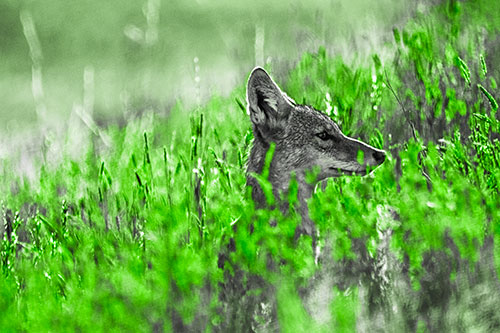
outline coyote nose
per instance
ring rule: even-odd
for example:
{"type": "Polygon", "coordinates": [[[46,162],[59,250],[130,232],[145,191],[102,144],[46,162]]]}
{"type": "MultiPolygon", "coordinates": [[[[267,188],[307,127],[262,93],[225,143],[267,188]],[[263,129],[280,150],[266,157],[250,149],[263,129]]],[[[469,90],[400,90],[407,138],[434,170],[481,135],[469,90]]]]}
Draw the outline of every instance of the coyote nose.
{"type": "Polygon", "coordinates": [[[385,158],[386,155],[384,151],[375,151],[373,154],[373,156],[377,164],[382,164],[384,162],[385,158]]]}

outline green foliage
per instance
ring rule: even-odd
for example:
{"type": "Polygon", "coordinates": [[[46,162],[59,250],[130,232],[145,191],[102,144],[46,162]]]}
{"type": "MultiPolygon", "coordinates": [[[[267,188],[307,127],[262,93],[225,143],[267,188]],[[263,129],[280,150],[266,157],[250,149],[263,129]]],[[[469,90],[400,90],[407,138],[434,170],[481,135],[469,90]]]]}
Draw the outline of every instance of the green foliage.
{"type": "Polygon", "coordinates": [[[334,299],[331,306],[331,310],[336,323],[335,327],[335,331],[342,332],[351,332],[356,330],[356,314],[358,311],[358,294],[357,289],[349,290],[345,292],[340,291],[335,288],[334,292],[334,299]]]}
{"type": "MultiPolygon", "coordinates": [[[[299,221],[296,180],[287,195],[291,213],[283,215],[280,209],[256,210],[245,184],[245,163],[253,135],[245,112],[243,84],[225,98],[213,96],[208,103],[189,112],[179,103],[172,108],[167,118],[149,114],[131,120],[122,128],[111,127],[104,130],[112,142],[108,148],[92,133],[82,145],[79,160],[65,150],[60,161],[38,161],[38,176],[32,181],[17,175],[9,160],[2,164],[3,223],[1,247],[0,326],[9,331],[106,331],[113,329],[128,331],[235,331],[280,328],[284,331],[354,331],[379,315],[395,330],[443,330],[436,321],[445,311],[462,310],[463,304],[477,305],[473,290],[486,289],[490,298],[481,298],[480,312],[495,310],[498,299],[497,276],[500,272],[499,126],[496,87],[500,59],[488,53],[487,40],[477,35],[483,28],[496,33],[500,26],[481,20],[491,0],[473,4],[451,1],[446,5],[430,8],[428,15],[419,15],[402,29],[394,29],[393,57],[374,54],[368,62],[347,64],[341,57],[330,57],[324,47],[314,54],[306,53],[290,73],[284,90],[298,102],[310,104],[336,120],[346,134],[357,137],[389,152],[386,162],[366,177],[339,177],[318,187],[309,202],[309,213],[318,228],[324,256],[319,266],[314,263],[311,237],[295,235],[299,221]],[[331,316],[329,323],[317,323],[303,301],[325,274],[337,276],[328,289],[334,294],[327,307],[331,316]],[[377,264],[387,259],[389,274],[377,264]],[[493,239],[491,257],[487,257],[489,240],[493,239]],[[445,292],[448,288],[456,292],[453,298],[445,292]],[[493,273],[483,273],[491,263],[493,273]],[[483,277],[493,275],[493,283],[483,277]]],[[[271,205],[275,199],[267,178],[274,147],[268,154],[263,174],[255,175],[271,205]]],[[[484,318],[468,308],[470,318],[484,318]]],[[[493,324],[480,326],[488,330],[499,328],[493,324]]]]}

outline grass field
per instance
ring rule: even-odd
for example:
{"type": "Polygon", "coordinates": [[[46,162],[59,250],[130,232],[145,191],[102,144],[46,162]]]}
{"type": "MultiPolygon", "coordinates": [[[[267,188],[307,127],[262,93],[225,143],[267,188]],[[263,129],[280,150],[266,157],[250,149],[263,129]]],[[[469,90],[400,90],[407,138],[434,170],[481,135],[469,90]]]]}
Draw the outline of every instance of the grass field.
{"type": "MultiPolygon", "coordinates": [[[[395,24],[390,38],[377,39],[382,45],[361,46],[349,56],[335,49],[332,32],[336,8],[330,1],[318,2],[307,11],[299,1],[289,8],[284,3],[270,9],[262,29],[255,22],[261,1],[254,7],[211,7],[203,1],[191,6],[150,1],[141,14],[141,6],[119,8],[125,14],[112,16],[113,6],[89,7],[92,2],[83,2],[67,16],[43,17],[66,9],[62,1],[50,2],[45,13],[39,3],[4,2],[5,14],[21,33],[22,41],[2,34],[0,43],[12,46],[6,58],[12,81],[2,116],[9,120],[11,108],[20,114],[3,143],[0,167],[1,211],[0,327],[2,331],[313,331],[495,331],[500,329],[500,196],[500,156],[498,104],[500,4],[495,0],[461,1],[451,0],[416,6],[409,19],[395,24]],[[297,102],[311,105],[332,117],[345,133],[388,151],[387,161],[367,177],[339,177],[320,185],[309,202],[310,214],[321,233],[322,262],[315,266],[309,236],[294,242],[294,231],[301,219],[293,214],[255,210],[245,183],[245,162],[253,138],[245,106],[245,77],[260,54],[277,83],[297,102]],[[230,81],[220,95],[198,81],[216,77],[225,62],[214,56],[206,70],[197,68],[211,51],[210,30],[249,48],[233,59],[236,70],[223,73],[230,81]],[[268,54],[279,54],[280,31],[301,30],[283,17],[271,24],[285,10],[296,10],[305,27],[309,22],[316,38],[300,51],[285,36],[282,42],[295,51],[288,58],[264,60],[268,54]],[[131,49],[122,54],[124,45],[110,37],[92,38],[90,46],[77,34],[57,35],[54,31],[67,28],[73,23],[81,29],[117,29],[131,49]],[[221,13],[229,22],[218,26],[215,13],[207,16],[213,26],[188,44],[194,32],[167,38],[169,26],[188,19],[198,31],[211,23],[201,20],[207,12],[221,13]],[[160,61],[166,50],[185,47],[189,56],[193,83],[178,77],[188,71],[160,61]],[[31,76],[33,85],[16,90],[16,77],[31,76]],[[23,125],[36,128],[28,139],[14,133],[23,125]],[[100,86],[105,74],[124,85],[100,86]],[[162,81],[168,94],[192,98],[184,101],[164,98],[162,81]],[[313,295],[328,296],[327,302],[306,303],[313,295]],[[262,33],[270,53],[255,41],[262,33]],[[64,125],[53,120],[71,110],[64,125]],[[252,24],[238,26],[238,20],[246,15],[252,24]],[[67,47],[69,61],[64,63],[59,53],[67,47]],[[66,81],[72,69],[77,79],[66,81]],[[93,14],[81,18],[77,10],[93,14]],[[132,82],[126,81],[132,74],[139,78],[132,82]],[[14,56],[27,53],[28,58],[14,56]]],[[[389,14],[373,9],[375,21],[383,21],[389,14]]],[[[394,4],[393,13],[406,12],[394,4]]]]}

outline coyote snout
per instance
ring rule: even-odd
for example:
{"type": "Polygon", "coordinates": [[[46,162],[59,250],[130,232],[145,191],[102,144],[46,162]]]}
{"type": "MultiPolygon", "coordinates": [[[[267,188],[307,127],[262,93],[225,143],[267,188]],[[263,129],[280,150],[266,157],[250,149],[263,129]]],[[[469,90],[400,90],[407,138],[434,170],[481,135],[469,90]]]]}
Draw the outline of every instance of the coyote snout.
{"type": "Polygon", "coordinates": [[[266,153],[273,142],[275,149],[269,170],[269,180],[273,187],[274,194],[279,201],[280,193],[288,190],[291,175],[295,174],[299,186],[298,195],[305,232],[311,234],[314,227],[308,216],[306,201],[311,195],[315,184],[306,181],[306,175],[312,171],[317,173],[316,181],[345,174],[363,175],[384,162],[385,158],[385,152],[367,144],[344,135],[336,123],[326,115],[308,106],[297,104],[284,93],[280,89],[263,68],[257,67],[252,72],[248,80],[247,91],[247,110],[253,125],[254,142],[248,162],[248,169],[247,184],[252,186],[252,197],[259,207],[265,206],[266,200],[256,180],[252,177],[250,173],[262,173],[266,153]]]}
{"type": "Polygon", "coordinates": [[[334,122],[330,120],[330,123],[324,126],[326,129],[316,134],[313,142],[310,143],[310,149],[308,154],[312,165],[316,165],[320,168],[320,172],[317,178],[318,181],[330,177],[336,177],[343,174],[350,175],[354,174],[365,175],[370,167],[375,167],[381,164],[385,159],[385,152],[370,146],[360,141],[345,136],[334,122]]]}

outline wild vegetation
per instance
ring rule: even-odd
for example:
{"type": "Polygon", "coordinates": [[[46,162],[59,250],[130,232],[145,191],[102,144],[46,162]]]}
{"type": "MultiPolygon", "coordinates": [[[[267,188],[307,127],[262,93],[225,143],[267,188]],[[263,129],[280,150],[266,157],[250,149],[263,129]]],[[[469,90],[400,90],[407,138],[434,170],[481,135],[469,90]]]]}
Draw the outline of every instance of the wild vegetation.
{"type": "MultiPolygon", "coordinates": [[[[420,12],[401,29],[394,29],[394,38],[384,53],[348,63],[321,48],[315,53],[306,53],[279,84],[295,101],[313,106],[331,116],[348,136],[357,137],[389,153],[385,163],[368,176],[332,178],[317,188],[309,203],[310,213],[321,234],[322,261],[315,265],[309,236],[294,242],[294,232],[301,218],[276,211],[255,210],[245,183],[245,162],[253,138],[245,106],[244,80],[228,97],[213,96],[207,103],[188,111],[180,102],[165,115],[146,112],[121,125],[89,126],[92,130],[80,137],[78,153],[69,147],[75,133],[69,133],[61,158],[52,160],[51,147],[55,139],[45,135],[43,157],[34,163],[38,174],[33,180],[18,173],[15,160],[1,160],[2,217],[1,235],[0,326],[5,331],[106,331],[110,329],[130,331],[307,331],[356,330],[407,331],[494,331],[500,329],[500,282],[500,164],[498,97],[500,6],[497,1],[462,2],[451,0],[420,12]],[[303,303],[318,281],[329,275],[335,277],[328,290],[332,297],[326,307],[327,320],[319,320],[303,303]]],[[[296,199],[293,189],[288,197],[292,207],[296,199]]],[[[266,183],[265,171],[260,180],[266,183]]]]}

